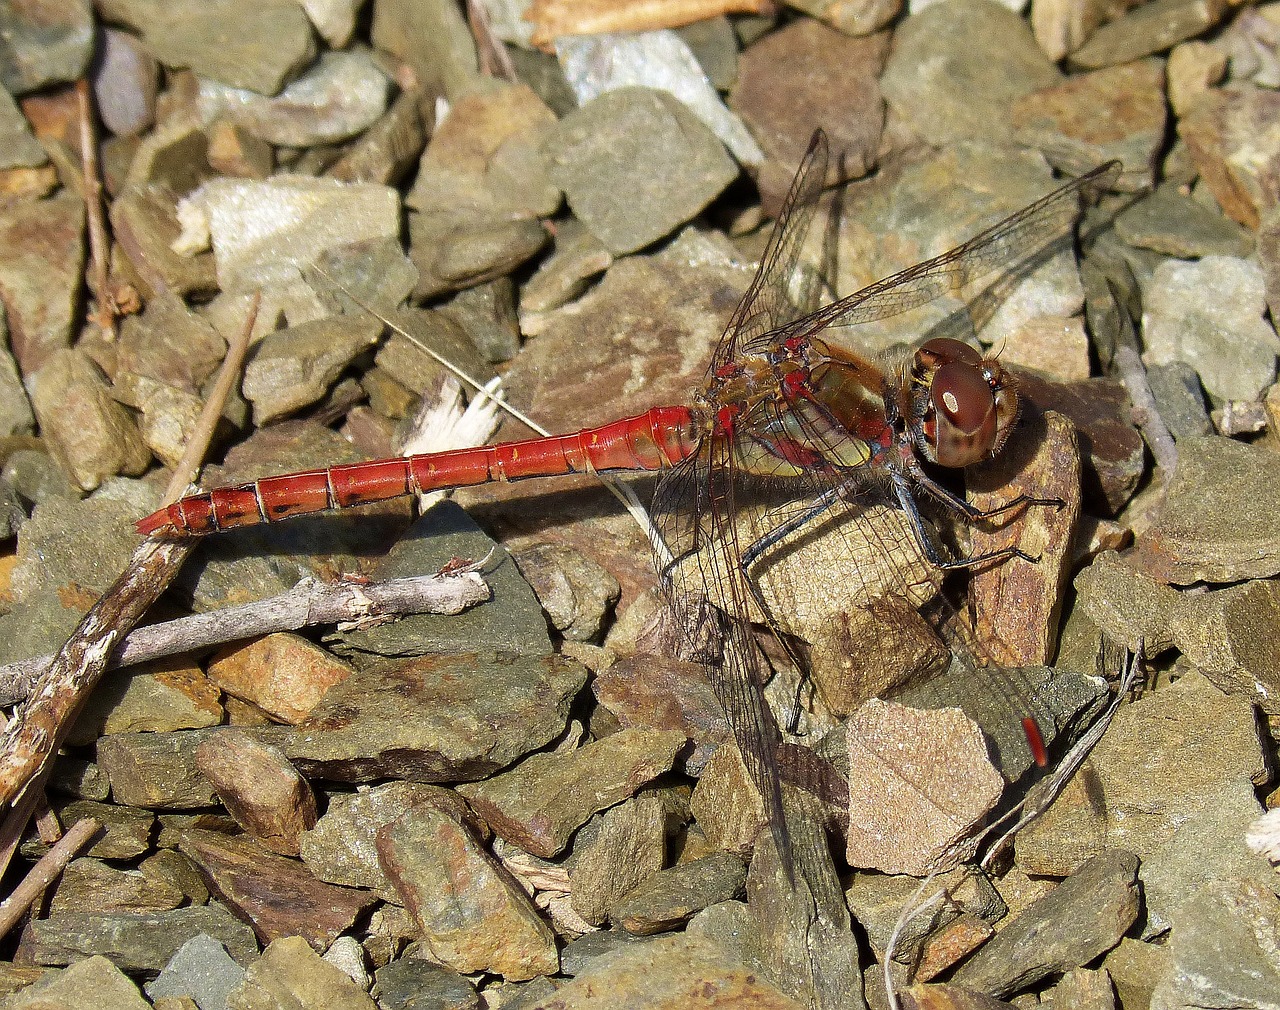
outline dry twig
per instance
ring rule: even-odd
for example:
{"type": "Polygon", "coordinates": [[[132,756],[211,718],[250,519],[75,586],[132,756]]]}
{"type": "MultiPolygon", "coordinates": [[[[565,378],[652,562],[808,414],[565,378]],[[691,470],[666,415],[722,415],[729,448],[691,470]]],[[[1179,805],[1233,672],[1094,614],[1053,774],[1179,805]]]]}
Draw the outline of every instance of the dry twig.
{"type": "Polygon", "coordinates": [[[18,886],[0,905],[0,937],[7,935],[50,883],[60,874],[67,864],[93,837],[101,827],[100,823],[91,816],[79,820],[37,863],[18,886]]]}
{"type": "Polygon", "coordinates": [[[102,204],[102,187],[97,157],[97,141],[94,125],[89,82],[82,77],[76,83],[78,104],[83,182],[91,261],[91,286],[97,304],[89,319],[99,326],[108,340],[114,340],[117,308],[109,283],[109,248],[102,204]]]}

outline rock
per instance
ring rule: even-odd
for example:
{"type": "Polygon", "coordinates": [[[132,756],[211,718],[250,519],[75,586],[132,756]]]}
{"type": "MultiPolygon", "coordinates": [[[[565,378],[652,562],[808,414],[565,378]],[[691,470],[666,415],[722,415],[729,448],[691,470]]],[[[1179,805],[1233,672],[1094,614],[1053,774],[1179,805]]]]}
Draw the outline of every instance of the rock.
{"type": "Polygon", "coordinates": [[[357,672],[330,690],[308,719],[295,729],[283,750],[305,774],[341,781],[364,781],[395,776],[421,781],[454,781],[480,778],[501,769],[529,751],[543,747],[564,730],[570,703],[584,684],[585,672],[577,663],[555,656],[536,658],[502,653],[432,656],[380,663],[357,672]]]}
{"type": "Polygon", "coordinates": [[[1157,656],[1174,643],[1169,630],[1172,617],[1180,608],[1178,593],[1170,587],[1162,585],[1131,566],[1113,551],[1101,553],[1075,577],[1074,586],[1077,593],[1077,606],[1112,639],[1135,651],[1141,643],[1148,656],[1157,656]]]}
{"type": "Polygon", "coordinates": [[[38,167],[49,160],[43,148],[31,133],[30,126],[10,94],[0,87],[0,146],[0,171],[20,167],[38,167]]]}
{"type": "Polygon", "coordinates": [[[221,942],[238,963],[245,964],[257,954],[258,948],[251,929],[231,916],[222,905],[184,907],[163,912],[102,915],[71,913],[30,922],[24,937],[24,945],[32,960],[37,964],[66,965],[96,954],[107,956],[125,972],[159,972],[173,957],[181,946],[197,935],[208,934],[221,942]]]}
{"type": "Polygon", "coordinates": [[[92,73],[96,108],[104,127],[117,136],[139,135],[154,123],[155,106],[159,77],[159,65],[137,38],[129,33],[103,27],[101,49],[92,73]]]}
{"type": "Polygon", "coordinates": [[[711,847],[746,857],[751,855],[761,830],[767,824],[760,793],[751,779],[737,746],[725,745],[717,748],[703,769],[692,793],[691,808],[695,820],[704,832],[711,847]]]}
{"type": "Polygon", "coordinates": [[[436,807],[455,819],[466,824],[483,838],[486,830],[457,793],[440,787],[410,782],[390,782],[351,794],[336,794],[330,797],[325,814],[300,839],[301,857],[317,878],[333,883],[371,889],[385,895],[392,894],[392,886],[379,867],[375,845],[377,831],[409,809],[424,804],[436,807]]]}
{"type": "Polygon", "coordinates": [[[375,48],[401,59],[411,67],[419,85],[426,94],[443,93],[455,107],[478,77],[478,62],[475,43],[461,10],[451,3],[421,3],[416,0],[393,0],[376,6],[371,29],[371,40],[375,48]]]}
{"type": "Polygon", "coordinates": [[[20,434],[29,434],[33,431],[35,420],[27,395],[18,373],[15,360],[8,349],[8,330],[0,311],[0,338],[4,339],[0,350],[0,438],[20,434]]]}
{"type": "Polygon", "coordinates": [[[1113,947],[1137,918],[1141,904],[1137,882],[1138,858],[1118,848],[1091,860],[1008,924],[954,975],[955,982],[995,996],[1011,995],[1049,976],[1086,963],[1113,947]]]}
{"type": "Polygon", "coordinates": [[[288,762],[279,750],[257,740],[249,733],[229,728],[204,740],[196,749],[196,762],[201,772],[213,785],[224,806],[242,828],[272,851],[285,855],[298,855],[300,834],[314,826],[317,818],[315,798],[309,785],[288,762]]]}
{"type": "Polygon", "coordinates": [[[106,478],[123,473],[133,477],[141,474],[150,462],[150,456],[131,417],[110,395],[108,386],[98,367],[81,350],[63,349],[51,353],[33,380],[32,405],[51,453],[76,484],[84,490],[95,490],[106,478]]]}
{"type": "Polygon", "coordinates": [[[572,981],[558,989],[553,997],[537,1001],[525,1010],[585,1010],[598,1004],[600,993],[625,994],[633,1007],[649,1010],[676,1005],[692,1010],[747,1010],[794,1010],[802,1005],[781,993],[717,943],[677,934],[630,946],[593,959],[572,981]]]}
{"type": "Polygon", "coordinates": [[[569,218],[555,231],[553,252],[542,260],[536,272],[524,284],[520,291],[521,331],[532,337],[542,330],[543,314],[568,304],[586,291],[590,280],[608,269],[613,261],[613,256],[599,239],[574,218],[569,218]]]}
{"type": "Polygon", "coordinates": [[[1156,188],[1143,198],[1117,215],[1115,223],[1117,237],[1129,244],[1183,259],[1207,257],[1246,257],[1252,250],[1255,241],[1246,229],[1225,217],[1220,211],[1181,193],[1176,187],[1166,184],[1156,188]]]}
{"type": "Polygon", "coordinates": [[[208,159],[210,166],[223,175],[252,179],[266,179],[271,175],[275,164],[274,152],[267,142],[253,135],[245,128],[220,118],[208,127],[209,147],[208,159]]]}
{"type": "Polygon", "coordinates": [[[1195,367],[1207,391],[1218,400],[1254,400],[1274,380],[1280,339],[1264,319],[1266,305],[1262,269],[1246,260],[1222,256],[1208,256],[1193,264],[1170,260],[1158,266],[1145,290],[1143,327],[1147,360],[1158,365],[1181,359],[1195,367]]]}
{"type": "Polygon", "coordinates": [[[990,765],[981,731],[956,709],[923,713],[900,705],[872,700],[863,705],[847,724],[849,745],[850,821],[846,857],[851,866],[923,875],[938,869],[947,870],[972,854],[976,842],[971,837],[983,817],[997,804],[1004,786],[1004,778],[990,765]]]}
{"type": "Polygon", "coordinates": [[[1118,179],[1118,187],[1127,191],[1141,191],[1153,176],[1165,133],[1166,107],[1163,66],[1153,59],[1072,76],[1060,84],[1025,95],[1014,102],[1010,114],[1020,142],[1041,149],[1050,161],[1083,170],[1116,158],[1122,161],[1127,172],[1118,179]]]}
{"type": "Polygon", "coordinates": [[[48,911],[52,916],[67,912],[104,913],[129,912],[157,912],[173,909],[183,903],[185,896],[180,889],[165,879],[149,873],[116,869],[96,859],[79,857],[67,865],[58,881],[48,911]]]}
{"type": "Polygon", "coordinates": [[[1161,417],[1176,440],[1213,433],[1213,425],[1209,418],[1199,377],[1193,368],[1185,362],[1176,361],[1163,366],[1155,366],[1147,369],[1147,377],[1161,417]]]}
{"type": "Polygon", "coordinates": [[[70,825],[85,817],[94,817],[106,830],[97,837],[93,845],[81,854],[91,857],[110,860],[133,860],[146,853],[149,849],[156,819],[150,812],[117,805],[83,800],[79,800],[55,807],[63,824],[70,825]]]}
{"type": "Polygon", "coordinates": [[[369,892],[339,887],[319,881],[296,862],[276,855],[251,838],[193,829],[183,832],[181,850],[195,862],[215,893],[251,925],[263,944],[284,936],[300,936],[317,949],[324,950],[378,900],[369,892]]]}
{"type": "Polygon", "coordinates": [[[1211,89],[1194,103],[1179,120],[1178,129],[1189,150],[1199,175],[1227,215],[1248,228],[1257,229],[1262,211],[1272,204],[1266,194],[1275,190],[1276,176],[1272,161],[1276,153],[1275,139],[1268,135],[1265,125],[1273,121],[1280,105],[1280,94],[1247,84],[1211,89]]]}
{"type": "Polygon", "coordinates": [[[231,991],[241,984],[245,977],[245,969],[236,963],[228,954],[221,942],[206,934],[201,934],[192,938],[183,945],[155,979],[147,985],[147,994],[153,1000],[168,996],[186,996],[196,1001],[201,1010],[222,1010],[231,991]]]}
{"type": "Polygon", "coordinates": [[[210,897],[209,892],[198,869],[190,859],[175,849],[161,848],[143,860],[139,867],[142,872],[161,880],[167,881],[183,893],[186,897],[189,904],[194,906],[206,904],[210,897]]]}
{"type": "Polygon", "coordinates": [[[330,177],[346,182],[397,185],[417,162],[427,141],[429,123],[424,122],[421,93],[412,90],[399,94],[389,108],[327,172],[330,177]]]}
{"type": "Polygon", "coordinates": [[[1280,571],[1280,544],[1275,539],[1273,484],[1265,478],[1276,457],[1270,450],[1215,436],[1184,439],[1179,445],[1179,463],[1169,482],[1163,506],[1154,517],[1150,529],[1138,539],[1136,562],[1141,570],[1157,580],[1184,586],[1199,581],[1226,583],[1249,578],[1267,578],[1280,571]]]}
{"type": "Polygon", "coordinates": [[[0,208],[0,296],[4,303],[11,347],[23,377],[35,375],[52,359],[56,351],[69,348],[85,256],[83,203],[77,195],[62,195],[45,200],[16,203],[0,208]]]}
{"type": "Polygon", "coordinates": [[[282,937],[269,944],[259,959],[247,968],[245,980],[227,995],[227,1010],[285,1010],[292,1007],[323,1008],[327,1010],[376,1010],[373,1000],[339,969],[327,963],[300,937],[282,937]]]}
{"type": "Polygon", "coordinates": [[[1219,0],[1156,0],[1116,19],[1093,33],[1085,44],[1071,54],[1071,61],[1075,66],[1091,69],[1127,63],[1168,49],[1177,43],[1201,34],[1217,23],[1228,7],[1219,0]]]}
{"type": "Polygon", "coordinates": [[[553,627],[571,641],[591,641],[597,639],[620,593],[620,586],[607,571],[570,548],[554,545],[544,545],[515,555],[517,567],[534,590],[553,627]]]}
{"type": "Polygon", "coordinates": [[[1116,994],[1123,1006],[1150,1006],[1154,990],[1158,983],[1169,975],[1171,968],[1171,957],[1168,948],[1126,937],[1104,957],[1102,963],[1113,982],[1116,994]]]}
{"type": "Polygon", "coordinates": [[[220,0],[207,4],[194,0],[158,3],[151,0],[110,0],[100,12],[104,18],[139,31],[148,49],[167,67],[189,67],[201,76],[266,95],[275,94],[316,56],[308,21],[299,4],[281,0],[268,0],[262,3],[246,3],[241,0],[220,0]]]}
{"type": "Polygon", "coordinates": [[[1009,334],[1002,348],[1001,364],[1038,368],[1056,379],[1070,381],[1085,381],[1090,374],[1089,351],[1089,340],[1081,317],[1048,315],[1030,319],[1009,334]]]}
{"type": "Polygon", "coordinates": [[[582,828],[575,838],[570,868],[570,893],[573,910],[587,922],[595,926],[603,925],[610,917],[610,908],[650,875],[658,872],[665,865],[667,811],[661,795],[652,791],[646,791],[605,811],[582,828]]]}
{"type": "Polygon", "coordinates": [[[564,191],[575,214],[615,254],[634,252],[664,236],[695,216],[735,178],[738,170],[716,138],[675,99],[663,92],[637,88],[625,88],[605,93],[560,122],[542,144],[552,180],[564,191]],[[615,195],[628,191],[634,199],[619,202],[615,195]]]}
{"type": "Polygon", "coordinates": [[[221,724],[225,713],[219,702],[219,692],[196,666],[183,666],[170,659],[129,672],[116,671],[99,685],[77,719],[70,739],[88,744],[94,742],[102,733],[163,732],[184,729],[197,729],[221,724]]]}
{"type": "Polygon", "coordinates": [[[963,0],[959,3],[935,4],[909,16],[894,32],[894,45],[880,83],[890,109],[901,114],[907,125],[924,141],[937,145],[963,138],[985,138],[997,142],[1014,131],[1010,113],[1011,103],[1031,92],[1059,84],[1061,75],[1037,45],[1027,24],[1011,11],[987,0],[963,0]]]}
{"type": "Polygon", "coordinates": [[[352,667],[299,635],[281,632],[267,635],[240,646],[232,646],[217,653],[207,668],[210,680],[228,693],[251,703],[278,721],[295,725],[309,715],[331,687],[344,681],[352,672],[352,667]]]}
{"type": "Polygon", "coordinates": [[[1273,891],[1250,882],[1226,880],[1209,884],[1183,906],[1169,942],[1170,970],[1157,985],[1151,999],[1152,1010],[1191,1010],[1212,1006],[1271,1006],[1280,987],[1280,962],[1273,939],[1276,935],[1280,904],[1273,891]]]}
{"type": "Polygon", "coordinates": [[[379,320],[366,315],[361,317],[339,316],[316,320],[273,333],[258,344],[246,366],[242,384],[242,394],[254,405],[254,423],[260,426],[288,415],[323,398],[338,377],[357,355],[377,342],[383,328],[379,320]]]}
{"type": "Polygon", "coordinates": [[[557,972],[558,962],[553,934],[541,920],[527,895],[459,823],[434,808],[420,805],[378,830],[377,845],[379,863],[422,930],[423,941],[432,958],[460,972],[487,971],[515,981],[557,972]]]}
{"type": "Polygon", "coordinates": [[[206,122],[222,115],[260,139],[274,145],[310,147],[341,142],[371,127],[387,108],[389,82],[368,52],[327,52],[282,91],[257,94],[261,89],[239,87],[222,83],[218,78],[200,81],[199,107],[206,122]]]}
{"type": "Polygon", "coordinates": [[[509,277],[502,277],[489,282],[459,291],[449,302],[441,307],[441,312],[458,324],[489,362],[503,362],[514,358],[520,349],[520,329],[516,314],[515,299],[515,285],[509,277]]]}
{"type": "Polygon", "coordinates": [[[99,1007],[108,1010],[145,1010],[149,1005],[133,982],[107,958],[102,956],[91,956],[70,966],[64,971],[42,978],[10,999],[7,1004],[17,1010],[57,1010],[81,1007],[99,1007]]]}
{"type": "Polygon", "coordinates": [[[200,743],[216,730],[199,729],[159,733],[127,733],[101,737],[98,744],[99,763],[111,781],[115,800],[126,805],[165,809],[184,809],[208,806],[215,802],[215,794],[196,766],[195,751],[200,743]]]}
{"type": "Polygon", "coordinates": [[[552,858],[565,848],[573,832],[593,814],[633,794],[641,785],[671,768],[676,753],[686,741],[680,732],[628,729],[575,750],[562,753],[534,754],[514,769],[481,782],[460,786],[459,791],[497,834],[539,857],[552,858]]]}
{"type": "Polygon", "coordinates": [[[442,311],[407,308],[391,313],[389,317],[395,326],[413,335],[411,340],[394,331],[379,349],[375,358],[378,366],[403,385],[419,395],[429,394],[436,396],[447,371],[423,346],[453,362],[465,372],[484,382],[493,376],[492,370],[469,335],[452,316],[442,311]]]}
{"type": "Polygon", "coordinates": [[[751,127],[768,158],[757,180],[766,212],[775,213],[787,191],[796,166],[807,149],[813,128],[821,125],[828,133],[834,159],[840,159],[844,178],[865,176],[877,159],[885,115],[878,79],[883,69],[890,39],[887,33],[853,39],[815,20],[801,19],[763,37],[743,52],[738,80],[731,94],[731,104],[751,127]]]}
{"type": "Polygon", "coordinates": [[[375,973],[376,985],[375,992],[379,1006],[389,1010],[415,1010],[425,1002],[445,1010],[480,1010],[480,998],[471,982],[454,970],[424,959],[405,957],[379,968],[375,973]]]}
{"type": "Polygon", "coordinates": [[[610,908],[610,920],[633,934],[646,935],[675,929],[682,925],[697,912],[715,903],[733,899],[742,895],[746,880],[746,868],[738,858],[727,853],[715,853],[650,874],[610,908]]]}

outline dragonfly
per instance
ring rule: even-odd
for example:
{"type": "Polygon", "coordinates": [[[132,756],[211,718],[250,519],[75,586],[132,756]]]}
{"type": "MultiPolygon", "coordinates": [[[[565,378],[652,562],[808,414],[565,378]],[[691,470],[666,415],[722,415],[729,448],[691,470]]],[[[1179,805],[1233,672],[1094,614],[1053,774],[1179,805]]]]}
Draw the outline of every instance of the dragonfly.
{"type": "MultiPolygon", "coordinates": [[[[783,866],[792,867],[791,843],[782,808],[778,725],[765,697],[764,663],[752,629],[763,624],[793,655],[796,626],[762,588],[756,572],[810,531],[859,519],[873,503],[900,513],[926,561],[940,571],[1030,557],[1015,547],[959,558],[940,548],[921,513],[922,500],[970,524],[990,521],[1020,508],[1062,505],[1061,501],[1021,495],[982,511],[940,482],[934,472],[961,469],[997,455],[1011,435],[1020,409],[1015,381],[999,361],[950,336],[929,337],[901,364],[883,364],[850,351],[830,338],[839,329],[904,313],[1027,259],[1072,227],[1084,199],[1110,186],[1120,171],[1118,162],[1097,167],[951,250],[810,311],[797,291],[801,253],[827,180],[828,141],[816,130],[781,208],[753,279],[714,350],[704,384],[686,405],[658,406],[636,415],[572,433],[272,476],[189,495],[137,522],[139,533],[170,537],[201,535],[437,490],[576,473],[661,471],[651,512],[658,538],[660,580],[676,623],[701,658],[761,803],[783,866]]],[[[1035,752],[1039,733],[1029,717],[1023,724],[1035,752]]]]}

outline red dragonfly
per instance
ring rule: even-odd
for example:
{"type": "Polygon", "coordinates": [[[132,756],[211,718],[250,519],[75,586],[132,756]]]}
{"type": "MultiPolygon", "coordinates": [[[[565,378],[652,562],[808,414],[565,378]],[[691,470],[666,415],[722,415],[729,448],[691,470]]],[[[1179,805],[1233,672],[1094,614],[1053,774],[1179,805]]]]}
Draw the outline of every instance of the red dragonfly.
{"type": "MultiPolygon", "coordinates": [[[[997,454],[1011,433],[1018,413],[1018,395],[1005,368],[959,341],[941,336],[926,340],[903,367],[884,368],[828,341],[829,330],[903,313],[1032,256],[1066,231],[1078,215],[1081,196],[1108,187],[1120,170],[1114,162],[1081,176],[954,249],[807,314],[789,296],[801,249],[824,186],[828,161],[827,140],[818,130],[799,168],[751,285],[737,307],[714,353],[705,384],[689,405],[663,407],[576,433],[273,476],[188,496],[136,523],[142,534],[199,535],[429,491],[535,477],[610,471],[665,471],[654,495],[653,518],[672,559],[659,564],[679,625],[701,640],[717,641],[719,656],[708,667],[711,683],[763,803],[784,867],[793,863],[783,815],[777,755],[778,728],[764,697],[761,663],[750,625],[761,620],[783,640],[796,634],[788,616],[773,609],[752,572],[800,535],[835,520],[856,518],[872,501],[899,509],[927,561],[942,570],[1027,556],[1015,548],[951,560],[936,547],[921,515],[917,493],[968,523],[987,520],[1015,508],[1062,503],[1022,496],[981,512],[935,480],[927,467],[962,468],[997,454]]],[[[1028,736],[1039,740],[1033,721],[1025,720],[1028,736]]]]}

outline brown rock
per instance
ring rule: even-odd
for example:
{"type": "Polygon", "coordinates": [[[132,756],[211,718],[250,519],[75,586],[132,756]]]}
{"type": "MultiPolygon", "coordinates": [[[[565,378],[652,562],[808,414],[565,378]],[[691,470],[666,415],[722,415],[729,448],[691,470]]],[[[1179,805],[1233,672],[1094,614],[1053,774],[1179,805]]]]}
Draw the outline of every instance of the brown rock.
{"type": "Polygon", "coordinates": [[[429,806],[418,806],[378,831],[377,848],[380,865],[421,929],[424,942],[432,958],[460,972],[488,971],[514,981],[557,972],[559,963],[553,936],[520,886],[456,820],[429,806]]]}
{"type": "Polygon", "coordinates": [[[324,960],[309,946],[303,937],[281,937],[271,942],[256,961],[247,968],[244,981],[228,995],[227,1007],[246,1010],[250,1008],[323,1007],[327,1010],[376,1010],[376,1004],[345,972],[324,960]]]}
{"type": "Polygon", "coordinates": [[[1268,128],[1280,113],[1280,95],[1273,91],[1246,84],[1211,89],[1191,105],[1178,122],[1179,134],[1187,144],[1198,172],[1219,204],[1228,215],[1250,229],[1257,229],[1262,212],[1273,203],[1278,189],[1276,139],[1268,128]]]}
{"type": "Polygon", "coordinates": [[[325,650],[298,635],[280,632],[221,651],[208,666],[208,677],[225,691],[252,703],[281,722],[296,724],[307,717],[333,685],[343,682],[352,672],[352,668],[325,650]]]}
{"type": "Polygon", "coordinates": [[[182,834],[182,850],[197,864],[213,892],[251,924],[255,933],[264,944],[280,937],[300,937],[318,950],[325,950],[342,933],[351,927],[357,918],[378,900],[368,892],[339,887],[316,880],[300,863],[276,855],[252,839],[192,828],[182,834]]]}
{"type": "Polygon", "coordinates": [[[635,793],[646,782],[671,768],[676,754],[686,741],[682,732],[638,729],[627,729],[573,751],[533,755],[514,769],[479,783],[463,785],[458,789],[498,835],[543,858],[552,858],[564,849],[574,831],[593,814],[635,793]]]}
{"type": "Polygon", "coordinates": [[[317,818],[315,798],[310,786],[279,750],[240,730],[226,729],[205,739],[196,749],[196,762],[202,774],[212,783],[219,798],[237,823],[271,850],[284,855],[298,855],[300,834],[314,826],[317,818]]]}

